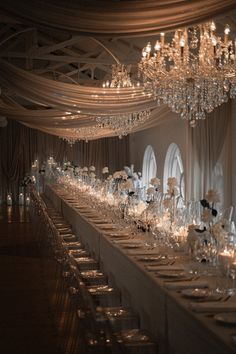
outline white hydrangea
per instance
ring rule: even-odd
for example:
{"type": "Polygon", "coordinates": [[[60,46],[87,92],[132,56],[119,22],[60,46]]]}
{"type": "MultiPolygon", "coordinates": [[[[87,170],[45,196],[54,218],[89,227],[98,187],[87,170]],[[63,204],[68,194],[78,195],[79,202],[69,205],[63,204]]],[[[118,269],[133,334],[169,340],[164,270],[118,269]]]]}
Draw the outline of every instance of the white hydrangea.
{"type": "Polygon", "coordinates": [[[153,195],[155,193],[155,189],[153,187],[149,187],[147,190],[147,195],[153,195]]]}
{"type": "Polygon", "coordinates": [[[220,202],[220,195],[218,191],[213,189],[210,189],[207,193],[205,197],[208,202],[213,203],[220,202]]]}
{"type": "Polygon", "coordinates": [[[104,167],[102,170],[103,175],[104,174],[109,173],[109,171],[108,167],[104,167]]]}

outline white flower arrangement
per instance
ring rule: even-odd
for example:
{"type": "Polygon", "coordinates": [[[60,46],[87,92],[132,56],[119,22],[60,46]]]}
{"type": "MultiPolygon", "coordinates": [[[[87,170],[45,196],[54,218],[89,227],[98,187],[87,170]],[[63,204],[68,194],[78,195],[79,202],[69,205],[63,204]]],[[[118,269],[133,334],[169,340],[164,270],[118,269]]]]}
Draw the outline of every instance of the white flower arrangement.
{"type": "Polygon", "coordinates": [[[208,191],[205,197],[208,202],[211,203],[215,203],[220,202],[220,195],[218,191],[213,189],[212,189],[208,190],[208,191]]]}
{"type": "Polygon", "coordinates": [[[127,173],[125,171],[121,170],[122,171],[117,171],[113,174],[113,178],[116,179],[122,179],[126,180],[128,177],[127,173]]]}
{"type": "Polygon", "coordinates": [[[211,189],[207,193],[205,197],[209,199],[204,199],[200,200],[201,206],[203,207],[203,211],[201,217],[202,221],[204,224],[204,228],[200,229],[196,226],[194,230],[189,233],[188,240],[191,246],[195,241],[194,247],[203,247],[202,245],[206,246],[211,244],[214,239],[215,243],[218,250],[225,244],[226,235],[226,231],[225,231],[221,222],[214,223],[214,218],[218,215],[217,211],[214,207],[214,203],[219,201],[219,193],[216,191],[211,189]]]}
{"type": "Polygon", "coordinates": [[[177,186],[178,183],[176,178],[174,177],[169,177],[167,182],[168,188],[167,193],[171,196],[173,197],[178,195],[179,193],[177,186]]]}
{"type": "Polygon", "coordinates": [[[196,232],[197,225],[192,224],[191,223],[188,227],[187,242],[189,246],[189,250],[190,249],[192,253],[193,251],[195,246],[199,240],[199,233],[196,232]]]}
{"type": "Polygon", "coordinates": [[[124,183],[121,184],[121,190],[124,190],[122,191],[126,190],[128,191],[133,190],[133,184],[131,179],[127,179],[124,183]]]}
{"type": "Polygon", "coordinates": [[[86,167],[83,167],[82,171],[84,172],[88,172],[88,167],[84,166],[86,167]]]}
{"type": "Polygon", "coordinates": [[[155,192],[155,191],[154,187],[149,187],[147,190],[147,195],[149,195],[149,196],[154,194],[155,192]]]}
{"type": "Polygon", "coordinates": [[[171,207],[171,199],[169,198],[165,198],[163,201],[163,205],[165,209],[167,209],[171,207]]]}
{"type": "Polygon", "coordinates": [[[209,209],[204,208],[203,212],[201,216],[202,221],[205,223],[211,223],[213,220],[213,216],[211,210],[209,209]]]}
{"type": "Polygon", "coordinates": [[[150,184],[154,186],[155,187],[161,186],[160,185],[161,183],[159,178],[155,177],[150,180],[150,184]]]}
{"type": "Polygon", "coordinates": [[[167,184],[169,187],[170,188],[175,188],[173,187],[177,186],[177,179],[174,177],[169,177],[167,183],[167,184]]]}
{"type": "Polygon", "coordinates": [[[224,230],[223,225],[221,222],[217,222],[211,227],[211,231],[215,239],[219,245],[221,247],[225,246],[225,244],[227,237],[227,232],[224,230]]]}
{"type": "Polygon", "coordinates": [[[102,175],[103,174],[109,173],[109,171],[108,167],[103,167],[102,171],[102,175]]]}
{"type": "Polygon", "coordinates": [[[96,169],[95,166],[90,166],[89,169],[90,171],[95,172],[96,169]]]}

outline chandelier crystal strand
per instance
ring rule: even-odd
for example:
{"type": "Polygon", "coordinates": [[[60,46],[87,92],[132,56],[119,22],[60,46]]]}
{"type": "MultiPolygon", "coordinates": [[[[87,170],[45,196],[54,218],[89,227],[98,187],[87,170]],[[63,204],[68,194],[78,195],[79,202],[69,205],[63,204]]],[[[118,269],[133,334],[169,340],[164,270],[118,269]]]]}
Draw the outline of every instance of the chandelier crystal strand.
{"type": "Polygon", "coordinates": [[[96,119],[100,128],[105,128],[113,130],[115,134],[116,135],[120,138],[127,135],[135,129],[135,128],[148,120],[150,116],[150,110],[145,110],[140,112],[126,113],[113,116],[101,116],[96,119]]]}
{"type": "MultiPolygon", "coordinates": [[[[107,129],[111,130],[120,138],[127,135],[133,131],[137,127],[148,120],[150,116],[150,110],[142,110],[144,111],[122,113],[114,115],[106,115],[97,117],[96,120],[98,124],[101,129],[107,129]]],[[[119,94],[121,88],[135,88],[135,85],[131,82],[130,74],[127,68],[124,64],[119,63],[112,65],[112,76],[111,81],[108,80],[102,83],[104,88],[117,88],[117,94],[119,94]]],[[[137,87],[140,87],[140,83],[139,80],[136,84],[137,87]]],[[[143,94],[147,94],[143,90],[143,94]]]]}
{"type": "Polygon", "coordinates": [[[69,144],[72,145],[77,142],[83,140],[86,142],[87,142],[92,139],[94,139],[97,133],[100,128],[99,125],[94,125],[96,126],[91,126],[78,128],[70,129],[70,134],[72,134],[73,135],[60,137],[64,140],[69,144]]]}
{"type": "Polygon", "coordinates": [[[143,76],[146,89],[153,90],[157,104],[167,104],[172,111],[180,114],[181,118],[189,121],[192,127],[196,126],[197,121],[206,118],[206,114],[211,112],[218,106],[232,98],[236,98],[236,71],[235,48],[236,43],[229,39],[230,26],[226,26],[224,33],[224,40],[217,36],[215,32],[216,28],[214,22],[212,22],[190,28],[182,29],[176,31],[171,42],[166,42],[164,33],[160,33],[160,39],[156,41],[153,51],[150,43],[148,43],[142,52],[142,59],[139,65],[139,69],[143,76]]]}

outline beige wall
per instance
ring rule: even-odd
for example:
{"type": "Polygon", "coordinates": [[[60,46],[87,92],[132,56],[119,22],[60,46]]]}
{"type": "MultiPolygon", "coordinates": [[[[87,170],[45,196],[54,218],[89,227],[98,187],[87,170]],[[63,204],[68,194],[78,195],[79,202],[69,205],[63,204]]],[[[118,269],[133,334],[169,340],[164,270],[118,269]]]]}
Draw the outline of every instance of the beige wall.
{"type": "MultiPolygon", "coordinates": [[[[164,163],[167,150],[169,146],[173,142],[177,144],[181,152],[185,175],[185,186],[187,189],[188,179],[188,162],[190,156],[188,156],[190,149],[188,143],[188,125],[186,121],[182,121],[178,116],[170,112],[169,116],[173,119],[166,119],[165,123],[150,129],[130,135],[130,160],[134,165],[135,171],[142,171],[142,163],[145,149],[147,145],[151,145],[155,152],[157,163],[157,175],[163,182],[163,177],[164,163]]],[[[232,171],[227,181],[232,185],[225,189],[225,200],[226,198],[225,206],[233,205],[236,209],[236,99],[232,101],[232,115],[231,138],[232,148],[229,149],[227,155],[221,154],[221,160],[226,161],[227,163],[222,165],[226,168],[228,159],[230,164],[231,158],[232,171]],[[229,156],[232,151],[232,158],[229,156]]],[[[228,165],[229,171],[231,167],[228,165]]],[[[195,179],[194,183],[198,183],[195,179]]],[[[196,176],[191,177],[196,179],[196,176]]],[[[201,125],[201,122],[197,123],[201,125]]],[[[236,218],[236,212],[235,215],[235,220],[236,218]]]]}

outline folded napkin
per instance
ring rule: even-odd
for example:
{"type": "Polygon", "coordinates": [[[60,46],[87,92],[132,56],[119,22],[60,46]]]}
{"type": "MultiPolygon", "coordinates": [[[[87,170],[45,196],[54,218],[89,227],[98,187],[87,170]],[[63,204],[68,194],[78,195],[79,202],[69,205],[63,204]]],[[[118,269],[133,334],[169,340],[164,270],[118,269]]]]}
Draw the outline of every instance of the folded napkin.
{"type": "MultiPolygon", "coordinates": [[[[162,264],[158,265],[150,264],[151,265],[147,265],[146,268],[147,270],[156,271],[183,271],[184,269],[185,268],[181,265],[168,265],[170,264],[160,265],[162,264]]],[[[161,260],[160,258],[160,262],[170,261],[163,259],[165,260],[161,260]]]]}
{"type": "Polygon", "coordinates": [[[190,307],[193,311],[201,313],[210,312],[216,313],[225,312],[235,312],[236,310],[236,302],[234,301],[225,302],[223,301],[220,301],[216,302],[210,302],[194,303],[190,303],[190,307]]]}
{"type": "Polygon", "coordinates": [[[175,282],[165,283],[165,287],[170,290],[179,290],[195,288],[204,288],[208,287],[208,282],[206,281],[197,280],[195,281],[181,281],[175,282]]]}

